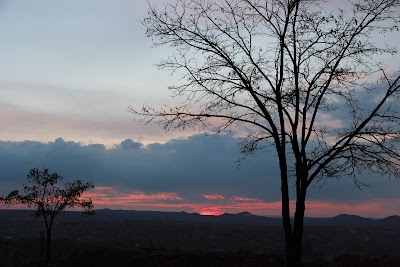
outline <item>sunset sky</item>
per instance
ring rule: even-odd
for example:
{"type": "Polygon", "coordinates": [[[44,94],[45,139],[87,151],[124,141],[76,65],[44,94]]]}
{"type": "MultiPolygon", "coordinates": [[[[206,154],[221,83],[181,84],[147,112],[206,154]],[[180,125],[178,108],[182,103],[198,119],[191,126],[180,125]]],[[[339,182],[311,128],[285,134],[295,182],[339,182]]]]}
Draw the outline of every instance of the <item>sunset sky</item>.
{"type": "MultiPolygon", "coordinates": [[[[172,102],[167,87],[178,80],[153,65],[173,51],[166,48],[151,48],[151,40],[145,37],[145,30],[139,20],[148,14],[146,0],[71,0],[65,1],[43,0],[0,0],[0,185],[0,194],[5,194],[14,189],[19,189],[30,167],[41,167],[45,162],[49,169],[64,176],[65,180],[78,179],[93,181],[96,187],[85,195],[92,198],[96,209],[101,208],[198,212],[202,214],[216,214],[248,211],[255,214],[276,216],[280,214],[280,190],[278,166],[273,154],[261,153],[247,159],[238,166],[236,161],[241,157],[237,138],[230,136],[211,137],[195,131],[164,132],[159,126],[140,124],[127,110],[127,106],[140,107],[145,103],[157,106],[172,102]]],[[[309,193],[306,216],[333,216],[344,213],[373,217],[383,217],[400,213],[400,181],[393,181],[374,175],[365,175],[361,181],[369,186],[360,191],[348,177],[327,182],[321,189],[317,184],[309,193]]],[[[398,70],[399,56],[382,58],[390,70],[398,70]]],[[[394,43],[400,44],[400,33],[395,33],[390,37],[394,43]]]]}

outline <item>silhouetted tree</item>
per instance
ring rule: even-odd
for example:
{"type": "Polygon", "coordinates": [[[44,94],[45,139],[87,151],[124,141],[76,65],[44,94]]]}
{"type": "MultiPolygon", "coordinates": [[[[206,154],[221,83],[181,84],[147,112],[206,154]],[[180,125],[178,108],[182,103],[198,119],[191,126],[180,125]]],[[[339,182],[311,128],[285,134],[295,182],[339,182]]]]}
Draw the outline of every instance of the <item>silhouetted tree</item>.
{"type": "Polygon", "coordinates": [[[388,71],[378,58],[384,54],[395,55],[396,48],[384,44],[385,40],[391,41],[389,35],[393,30],[398,30],[400,0],[356,0],[352,1],[294,0],[178,0],[167,2],[161,7],[149,4],[149,12],[143,23],[155,46],[167,46],[173,49],[173,55],[159,63],[159,68],[169,70],[182,77],[180,84],[169,88],[174,96],[179,98],[181,105],[156,108],[146,104],[141,110],[130,107],[132,113],[147,123],[159,123],[165,130],[192,128],[211,131],[217,133],[234,131],[244,125],[238,132],[248,132],[243,136],[242,151],[246,156],[260,149],[273,148],[279,160],[281,186],[283,226],[285,235],[287,266],[301,266],[303,223],[307,190],[311,184],[320,186],[329,178],[350,175],[359,187],[363,183],[357,177],[367,171],[398,178],[400,156],[398,152],[400,118],[397,114],[399,99],[399,70],[388,71]],[[289,188],[292,182],[295,189],[295,208],[293,225],[291,221],[289,188]]]}
{"type": "Polygon", "coordinates": [[[23,185],[23,193],[21,193],[17,190],[12,191],[7,197],[2,197],[1,200],[4,204],[24,204],[30,207],[35,207],[37,216],[42,216],[46,227],[46,264],[51,263],[51,244],[52,228],[54,221],[58,214],[68,208],[80,207],[84,209],[83,215],[94,215],[92,200],[90,199],[81,199],[83,192],[94,187],[93,182],[83,183],[80,179],[71,183],[67,183],[62,187],[58,187],[58,182],[64,178],[56,173],[49,173],[48,169],[40,170],[36,168],[32,168],[27,176],[28,181],[28,185],[23,185]]]}

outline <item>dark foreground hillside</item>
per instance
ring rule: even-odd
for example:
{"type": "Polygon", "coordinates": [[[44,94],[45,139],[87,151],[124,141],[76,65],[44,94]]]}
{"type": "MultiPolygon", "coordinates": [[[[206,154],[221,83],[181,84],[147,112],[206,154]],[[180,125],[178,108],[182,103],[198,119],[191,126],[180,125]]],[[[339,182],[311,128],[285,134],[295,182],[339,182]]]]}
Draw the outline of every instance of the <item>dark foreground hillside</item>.
{"type": "MultiPolygon", "coordinates": [[[[186,267],[190,266],[199,267],[222,267],[226,266],[235,267],[279,267],[284,266],[284,261],[283,254],[269,253],[257,253],[249,251],[191,251],[148,249],[132,249],[113,247],[91,247],[90,245],[76,244],[61,240],[56,240],[56,246],[54,266],[63,267],[85,266],[107,267],[111,266],[115,267],[119,266],[168,267],[186,267]]],[[[347,254],[324,257],[319,256],[306,258],[304,266],[317,267],[377,267],[381,266],[390,267],[400,267],[400,257],[391,255],[374,256],[351,254],[347,254]]],[[[23,240],[20,244],[16,243],[8,244],[1,243],[0,262],[1,266],[40,266],[36,256],[38,251],[30,247],[36,243],[31,240],[23,240]]]]}
{"type": "MultiPolygon", "coordinates": [[[[138,212],[101,210],[93,217],[85,218],[74,212],[68,212],[59,218],[54,229],[54,257],[56,266],[223,266],[284,266],[283,235],[279,219],[255,216],[247,213],[235,215],[231,214],[215,217],[183,213],[138,212]]],[[[400,227],[399,219],[396,215],[383,220],[374,220],[354,216],[343,215],[328,219],[307,219],[304,240],[304,258],[307,266],[400,266],[400,227]]],[[[31,211],[0,211],[0,266],[37,266],[34,261],[41,256],[41,243],[40,234],[43,228],[41,220],[33,216],[31,211]]]]}

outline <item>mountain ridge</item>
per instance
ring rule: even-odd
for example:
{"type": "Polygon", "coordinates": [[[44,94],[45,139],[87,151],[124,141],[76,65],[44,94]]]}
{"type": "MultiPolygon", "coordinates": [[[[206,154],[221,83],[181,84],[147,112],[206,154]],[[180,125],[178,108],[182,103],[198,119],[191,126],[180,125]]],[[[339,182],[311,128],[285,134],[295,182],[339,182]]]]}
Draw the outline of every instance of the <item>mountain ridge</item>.
{"type": "MultiPolygon", "coordinates": [[[[116,210],[106,208],[95,210],[95,215],[88,218],[90,221],[103,220],[108,221],[112,220],[127,221],[167,221],[190,222],[206,223],[237,224],[274,225],[282,224],[282,218],[256,215],[246,211],[237,213],[226,213],[219,215],[202,215],[198,213],[190,213],[183,211],[179,212],[163,211],[143,211],[118,209],[116,210]]],[[[400,229],[400,216],[396,215],[388,216],[384,218],[374,219],[351,214],[339,214],[339,215],[325,218],[309,217],[304,217],[304,223],[310,225],[336,226],[347,227],[356,227],[360,228],[365,227],[396,229],[400,229]]],[[[25,217],[27,216],[34,217],[34,210],[18,210],[4,209],[0,211],[0,217],[25,217]]],[[[81,216],[79,211],[65,211],[61,216],[67,219],[75,219],[81,216]]]]}
{"type": "MultiPolygon", "coordinates": [[[[118,211],[129,212],[134,212],[167,213],[172,213],[192,215],[209,216],[217,217],[226,216],[251,216],[267,218],[280,218],[279,216],[265,215],[257,215],[253,214],[250,212],[246,211],[235,213],[225,213],[218,215],[202,215],[196,212],[190,213],[191,212],[181,211],[161,211],[139,210],[135,210],[117,209],[113,209],[106,208],[102,209],[96,209],[95,212],[109,211],[110,212],[118,211]]],[[[374,220],[399,219],[400,219],[400,215],[390,215],[386,217],[380,218],[371,218],[358,215],[354,214],[347,214],[343,213],[335,216],[329,217],[306,217],[304,218],[315,219],[322,219],[345,218],[354,218],[374,220]]],[[[1,208],[0,211],[2,211],[1,208]]]]}

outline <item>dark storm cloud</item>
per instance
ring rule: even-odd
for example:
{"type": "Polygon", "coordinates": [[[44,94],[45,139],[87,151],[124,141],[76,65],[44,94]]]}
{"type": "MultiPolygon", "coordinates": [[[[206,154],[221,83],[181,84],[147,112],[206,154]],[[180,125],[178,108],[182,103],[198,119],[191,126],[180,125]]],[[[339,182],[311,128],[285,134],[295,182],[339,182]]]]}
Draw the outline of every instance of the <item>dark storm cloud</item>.
{"type": "Polygon", "coordinates": [[[45,143],[31,141],[17,142],[0,142],[0,151],[1,189],[3,193],[20,185],[30,167],[42,167],[44,163],[52,171],[58,172],[67,179],[78,178],[85,180],[93,180],[96,185],[114,186],[125,192],[134,191],[141,191],[146,193],[159,192],[177,192],[187,199],[202,200],[201,194],[217,194],[246,196],[250,195],[271,200],[276,200],[279,194],[275,189],[280,187],[277,178],[276,161],[265,154],[253,157],[237,168],[236,161],[240,156],[238,152],[237,140],[231,137],[211,137],[199,135],[182,140],[172,140],[164,144],[155,143],[145,146],[139,142],[128,139],[110,149],[100,144],[84,145],[59,138],[53,142],[45,143]]]}
{"type": "MultiPolygon", "coordinates": [[[[216,195],[231,199],[235,197],[260,199],[264,201],[280,201],[280,187],[277,161],[272,154],[261,153],[242,162],[239,168],[235,165],[239,155],[238,139],[228,136],[213,137],[201,135],[196,135],[186,139],[176,139],[163,144],[156,143],[145,146],[142,143],[127,139],[109,149],[100,144],[92,144],[86,145],[57,138],[54,142],[44,143],[31,141],[17,142],[0,141],[0,169],[1,173],[0,182],[0,192],[4,194],[19,187],[25,180],[26,174],[30,167],[42,167],[44,163],[49,169],[64,176],[66,181],[73,179],[92,180],[96,186],[111,186],[117,188],[120,193],[142,192],[146,194],[154,194],[158,192],[173,192],[186,201],[197,203],[208,201],[203,195],[212,196],[216,195]]],[[[309,198],[331,200],[358,200],[372,198],[396,198],[400,183],[390,183],[383,177],[365,177],[364,181],[372,186],[361,192],[353,185],[350,179],[345,178],[340,182],[332,181],[320,190],[313,189],[309,198]]]]}

